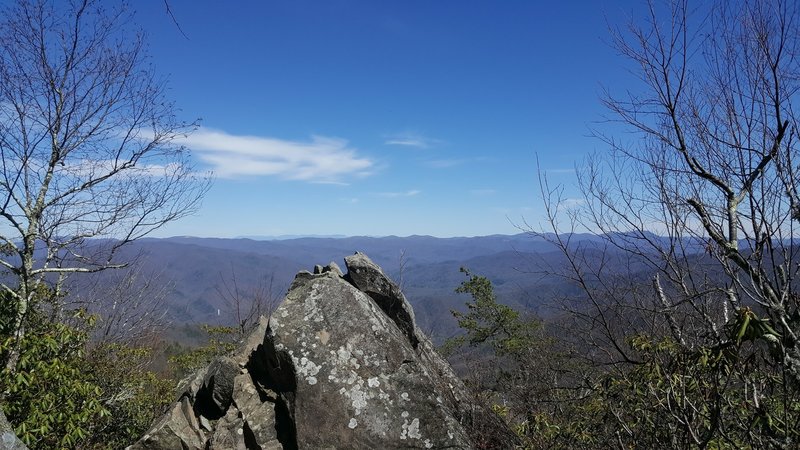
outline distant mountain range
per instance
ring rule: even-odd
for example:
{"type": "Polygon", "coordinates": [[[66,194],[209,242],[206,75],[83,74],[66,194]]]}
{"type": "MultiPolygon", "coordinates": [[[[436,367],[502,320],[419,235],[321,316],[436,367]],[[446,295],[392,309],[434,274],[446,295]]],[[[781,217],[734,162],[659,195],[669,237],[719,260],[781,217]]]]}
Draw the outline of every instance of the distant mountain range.
{"type": "MultiPolygon", "coordinates": [[[[272,298],[281,299],[298,270],[311,270],[315,264],[323,265],[333,261],[343,267],[343,257],[358,251],[364,252],[400,285],[414,308],[421,328],[437,337],[452,334],[456,325],[449,310],[462,307],[470,297],[453,292],[466,277],[458,269],[465,266],[474,274],[483,275],[490,279],[501,302],[544,316],[553,313],[544,307],[552,297],[575,289],[563,280],[545,273],[547,267],[559,267],[564,261],[563,255],[543,237],[526,234],[473,237],[439,238],[427,236],[391,237],[309,237],[267,240],[178,237],[160,239],[150,238],[139,240],[125,247],[121,259],[135,259],[140,271],[150,277],[157,277],[159,283],[168,287],[165,300],[169,316],[174,323],[202,323],[223,324],[232,320],[231,305],[225,300],[235,284],[244,297],[261,287],[272,287],[272,298]]],[[[108,271],[99,273],[93,282],[111,284],[120,274],[108,271]]],[[[597,235],[572,235],[573,242],[598,241],[597,235]]]]}
{"type": "Polygon", "coordinates": [[[344,238],[348,236],[344,235],[277,235],[273,236],[261,235],[253,235],[249,236],[238,236],[233,239],[269,240],[286,240],[304,238],[344,238]]]}

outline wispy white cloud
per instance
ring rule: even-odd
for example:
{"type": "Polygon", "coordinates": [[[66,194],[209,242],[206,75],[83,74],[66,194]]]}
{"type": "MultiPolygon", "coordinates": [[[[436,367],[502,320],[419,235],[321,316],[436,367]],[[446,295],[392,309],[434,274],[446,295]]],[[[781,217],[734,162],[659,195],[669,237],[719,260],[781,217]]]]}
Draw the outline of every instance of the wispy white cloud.
{"type": "Polygon", "coordinates": [[[179,142],[192,150],[200,159],[211,166],[217,178],[234,178],[268,176],[273,176],[285,179],[324,183],[343,184],[342,180],[348,177],[369,175],[374,166],[374,162],[366,157],[359,156],[356,149],[349,147],[347,141],[342,139],[318,136],[312,136],[310,141],[293,141],[261,136],[235,135],[219,130],[201,128],[179,142]]]}
{"type": "Polygon", "coordinates": [[[427,137],[413,132],[405,132],[386,136],[385,137],[384,145],[392,145],[410,147],[425,149],[440,145],[444,142],[441,140],[427,137]]]}
{"type": "MultiPolygon", "coordinates": [[[[56,168],[57,173],[62,176],[66,176],[80,178],[98,178],[119,170],[119,167],[128,161],[102,160],[91,160],[83,159],[76,161],[72,161],[56,168]]],[[[186,168],[179,163],[170,163],[166,164],[138,164],[120,171],[114,176],[117,178],[134,178],[146,176],[158,177],[169,176],[173,176],[179,173],[183,173],[186,168]]]]}
{"type": "Polygon", "coordinates": [[[420,194],[422,192],[419,190],[411,190],[403,192],[382,192],[374,194],[379,197],[389,198],[410,197],[415,196],[420,194]]]}

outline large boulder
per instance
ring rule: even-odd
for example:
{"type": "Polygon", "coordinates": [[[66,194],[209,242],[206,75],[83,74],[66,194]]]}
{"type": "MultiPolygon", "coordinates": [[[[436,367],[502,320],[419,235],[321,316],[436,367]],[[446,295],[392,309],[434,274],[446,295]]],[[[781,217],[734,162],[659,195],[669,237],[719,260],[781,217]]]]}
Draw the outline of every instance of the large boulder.
{"type": "Polygon", "coordinates": [[[217,360],[190,380],[173,409],[130,449],[351,449],[436,448],[513,447],[515,437],[509,432],[500,432],[493,442],[475,442],[469,432],[477,421],[489,421],[502,428],[492,413],[470,402],[465,387],[415,324],[413,311],[397,286],[366,255],[358,254],[344,259],[349,273],[344,274],[333,264],[297,275],[282,305],[267,319],[263,318],[256,329],[235,353],[217,360]]]}

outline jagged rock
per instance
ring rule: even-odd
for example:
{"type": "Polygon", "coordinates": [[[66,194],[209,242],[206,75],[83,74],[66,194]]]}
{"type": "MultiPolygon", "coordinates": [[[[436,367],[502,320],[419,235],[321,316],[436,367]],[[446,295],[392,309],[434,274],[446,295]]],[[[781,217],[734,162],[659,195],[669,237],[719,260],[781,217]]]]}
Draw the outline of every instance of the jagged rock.
{"type": "Polygon", "coordinates": [[[16,435],[12,427],[1,408],[0,409],[0,450],[28,450],[28,448],[16,435]]]}
{"type": "Polygon", "coordinates": [[[235,395],[234,402],[239,412],[245,436],[252,437],[253,442],[261,449],[281,449],[275,426],[275,415],[274,408],[278,397],[274,392],[266,391],[261,395],[253,384],[249,374],[243,374],[236,377],[234,391],[235,395]]]}
{"type": "Polygon", "coordinates": [[[153,427],[142,439],[128,449],[155,450],[179,449],[190,450],[204,450],[207,439],[204,432],[200,429],[199,422],[193,411],[189,397],[183,396],[170,410],[167,414],[157,421],[153,427]]]}
{"type": "Polygon", "coordinates": [[[235,407],[231,407],[221,419],[217,423],[212,436],[209,442],[209,447],[214,448],[236,450],[247,450],[244,434],[244,425],[239,416],[239,412],[235,407]]]}
{"type": "Polygon", "coordinates": [[[272,317],[270,326],[276,350],[287,353],[293,363],[297,385],[292,404],[298,448],[471,448],[470,441],[455,412],[451,393],[432,390],[432,370],[417,363],[418,357],[406,335],[372,298],[335,274],[327,273],[295,284],[280,307],[272,317]]]}
{"type": "Polygon", "coordinates": [[[345,262],[348,271],[347,278],[356,288],[369,295],[407,337],[414,348],[419,344],[413,310],[397,285],[384,274],[381,268],[374,263],[363,253],[356,252],[356,254],[346,257],[345,262]]]}
{"type": "Polygon", "coordinates": [[[324,267],[323,266],[322,272],[324,273],[328,272],[332,272],[340,276],[344,276],[340,268],[335,262],[331,261],[329,264],[324,267]]]}
{"type": "MultiPolygon", "coordinates": [[[[366,256],[358,253],[345,259],[348,272],[344,277],[335,262],[315,271],[298,273],[284,301],[269,320],[262,318],[256,329],[234,354],[218,359],[188,382],[179,403],[130,449],[315,449],[474,448],[468,429],[477,421],[497,419],[493,414],[470,402],[465,387],[415,324],[413,311],[398,287],[366,256]]],[[[509,448],[516,442],[509,431],[496,442],[481,442],[482,447],[509,448]]]]}
{"type": "Polygon", "coordinates": [[[2,431],[0,434],[0,450],[28,450],[28,447],[21,441],[16,436],[13,431],[2,431]]]}
{"type": "Polygon", "coordinates": [[[229,357],[222,357],[212,362],[204,378],[202,388],[198,390],[207,396],[196,399],[196,402],[205,402],[209,404],[203,409],[209,412],[209,419],[215,419],[224,415],[233,400],[234,384],[234,379],[240,372],[239,366],[236,361],[229,357]]]}

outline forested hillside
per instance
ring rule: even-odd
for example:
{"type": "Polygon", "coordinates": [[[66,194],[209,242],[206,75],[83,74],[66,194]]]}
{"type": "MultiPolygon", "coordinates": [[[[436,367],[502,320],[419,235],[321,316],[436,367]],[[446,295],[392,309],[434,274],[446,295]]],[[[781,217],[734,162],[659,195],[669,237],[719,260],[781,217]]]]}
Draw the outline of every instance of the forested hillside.
{"type": "MultiPolygon", "coordinates": [[[[453,291],[463,279],[458,269],[466,267],[491,279],[504,302],[529,312],[547,316],[558,313],[547,300],[563,296],[570,287],[556,277],[548,276],[547,271],[563,264],[563,257],[551,243],[530,234],[465,238],[393,237],[310,238],[274,241],[258,241],[246,239],[213,239],[191,238],[145,239],[128,246],[119,257],[124,260],[136,260],[131,268],[79,278],[70,293],[77,298],[91,293],[98,298],[97,285],[113,289],[130,273],[157,280],[167,288],[159,290],[161,301],[169,313],[169,320],[177,325],[206,323],[232,325],[231,291],[236,290],[244,302],[251,302],[259,295],[274,306],[283,296],[297,271],[311,267],[320,261],[340,262],[343,256],[361,251],[369,255],[400,283],[417,313],[420,325],[424,330],[436,331],[436,339],[442,339],[457,330],[449,310],[463,307],[463,299],[453,291]]],[[[576,241],[593,241],[597,237],[576,235],[576,241]]]]}

